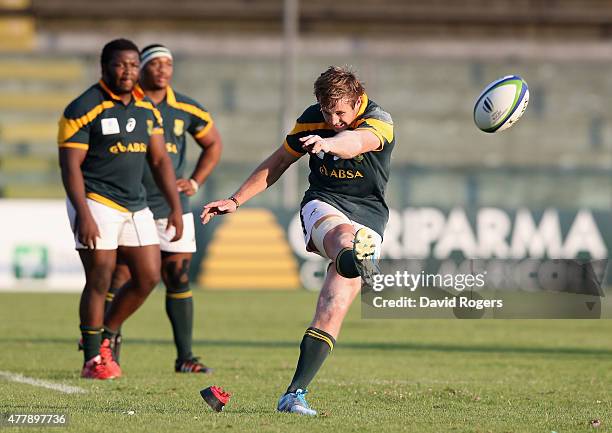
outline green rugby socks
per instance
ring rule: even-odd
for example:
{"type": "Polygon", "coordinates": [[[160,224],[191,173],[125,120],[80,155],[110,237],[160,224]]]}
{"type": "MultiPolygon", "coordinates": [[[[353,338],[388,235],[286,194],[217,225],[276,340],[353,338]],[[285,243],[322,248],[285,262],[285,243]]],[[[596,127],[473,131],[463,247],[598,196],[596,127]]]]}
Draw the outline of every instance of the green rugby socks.
{"type": "Polygon", "coordinates": [[[167,292],[165,305],[167,315],[171,323],[174,337],[175,344],[177,349],[177,358],[180,360],[188,360],[193,357],[192,350],[193,307],[193,303],[192,290],[184,292],[167,292]]]}
{"type": "Polygon", "coordinates": [[[102,331],[101,338],[101,340],[108,339],[112,342],[114,342],[114,339],[118,332],[119,331],[113,331],[110,329],[106,327],[104,327],[102,331]]]}
{"type": "Polygon", "coordinates": [[[335,339],[329,334],[317,328],[309,327],[305,333],[300,346],[300,355],[294,376],[291,383],[287,389],[287,393],[294,392],[298,389],[306,390],[308,386],[319,370],[325,360],[335,345],[335,339]]]}
{"type": "Polygon", "coordinates": [[[82,337],[84,356],[86,362],[98,355],[101,343],[101,334],[102,330],[98,327],[93,327],[84,325],[80,325],[80,329],[82,337]]]}

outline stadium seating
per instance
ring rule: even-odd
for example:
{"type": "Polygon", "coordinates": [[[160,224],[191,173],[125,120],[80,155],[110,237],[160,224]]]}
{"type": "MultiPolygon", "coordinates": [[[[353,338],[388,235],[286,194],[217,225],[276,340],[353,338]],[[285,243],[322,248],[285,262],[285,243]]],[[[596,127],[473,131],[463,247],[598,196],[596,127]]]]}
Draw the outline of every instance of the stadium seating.
{"type": "Polygon", "coordinates": [[[31,51],[35,45],[35,22],[31,17],[25,16],[0,16],[0,52],[24,52],[31,51]]]}
{"type": "MultiPolygon", "coordinates": [[[[523,64],[481,64],[475,77],[475,62],[468,59],[455,61],[384,59],[377,61],[377,74],[367,73],[374,66],[361,62],[355,65],[364,75],[371,96],[393,114],[398,145],[393,163],[440,167],[455,166],[603,166],[610,163],[610,128],[605,120],[606,97],[612,86],[603,64],[565,65],[561,68],[550,62],[523,64]],[[508,72],[518,72],[526,78],[532,88],[532,102],[520,125],[508,132],[492,135],[481,133],[472,124],[471,107],[483,84],[508,72]],[[576,83],[568,88],[567,82],[576,83]]],[[[277,63],[252,59],[236,60],[220,58],[203,60],[183,56],[177,60],[176,88],[202,102],[212,113],[225,141],[223,161],[245,164],[250,168],[280,144],[282,137],[280,131],[281,81],[277,63]]],[[[0,61],[0,72],[5,90],[0,101],[0,132],[1,154],[24,154],[43,155],[56,161],[56,122],[64,106],[96,78],[76,56],[59,59],[21,58],[0,61]]],[[[294,118],[304,106],[312,103],[312,80],[319,70],[318,65],[299,68],[294,118]]],[[[57,166],[50,163],[48,171],[49,180],[59,184],[57,166]]],[[[189,155],[192,164],[197,154],[197,147],[191,145],[189,155]]]]}
{"type": "Polygon", "coordinates": [[[77,58],[47,57],[22,52],[2,57],[0,61],[0,77],[3,93],[0,103],[0,165],[4,174],[0,187],[1,194],[5,197],[64,197],[58,170],[56,137],[57,133],[57,123],[63,109],[78,93],[82,92],[86,80],[82,60],[77,58]]]}
{"type": "MultiPolygon", "coordinates": [[[[357,8],[352,0],[340,0],[332,2],[325,0],[310,0],[300,2],[300,23],[304,33],[354,33],[381,34],[379,32],[422,35],[443,35],[452,29],[455,34],[470,35],[484,35],[494,29],[500,34],[510,34],[519,35],[527,30],[546,36],[551,34],[561,36],[571,34],[582,35],[605,34],[612,15],[607,0],[588,0],[522,1],[500,0],[493,2],[486,0],[440,0],[429,2],[414,0],[361,0],[357,8]]],[[[278,31],[282,26],[283,0],[216,0],[212,1],[182,0],[179,7],[168,7],[165,0],[135,0],[128,2],[120,0],[109,0],[103,3],[74,0],[33,0],[32,9],[38,18],[51,24],[70,21],[73,26],[84,26],[93,19],[114,19],[118,16],[137,16],[141,19],[132,26],[146,27],[150,22],[162,16],[169,20],[168,25],[178,28],[203,28],[239,32],[263,32],[278,31]]]]}
{"type": "MultiPolygon", "coordinates": [[[[512,36],[523,30],[538,41],[561,40],[570,33],[578,39],[601,40],[612,17],[609,0],[499,1],[476,0],[423,2],[415,0],[363,0],[357,9],[350,0],[335,1],[313,0],[300,4],[302,48],[308,55],[298,55],[295,105],[286,109],[293,119],[312,101],[312,81],[329,64],[352,64],[365,80],[369,95],[393,115],[397,144],[392,164],[443,170],[451,168],[481,168],[544,167],[609,169],[612,163],[612,130],[607,119],[607,96],[612,90],[611,67],[604,54],[589,61],[572,61],[571,55],[559,61],[497,57],[488,61],[481,56],[453,52],[453,46],[439,46],[435,56],[415,56],[401,49],[404,42],[416,44],[449,34],[468,37],[487,33],[494,25],[501,35],[512,36]],[[486,83],[510,72],[523,75],[533,93],[527,115],[511,131],[494,135],[479,132],[472,124],[472,103],[486,83]],[[335,42],[327,55],[314,35],[354,35],[335,42]],[[397,52],[362,48],[382,35],[395,45],[397,52]]],[[[203,103],[210,110],[225,141],[223,164],[238,164],[248,171],[282,142],[282,62],[277,51],[259,57],[240,45],[253,34],[267,34],[278,47],[282,0],[223,0],[206,2],[181,0],[181,7],[167,9],[166,0],[109,1],[102,4],[72,0],[6,0],[0,3],[0,37],[7,28],[1,19],[36,20],[38,35],[33,26],[17,25],[11,31],[24,31],[23,47],[0,47],[0,51],[11,52],[0,59],[0,165],[16,166],[15,158],[31,164],[38,175],[18,179],[16,170],[9,170],[1,177],[0,192],[5,195],[42,182],[62,197],[55,140],[56,123],[64,106],[98,78],[97,57],[103,35],[76,41],[65,31],[89,31],[92,22],[137,12],[142,19],[135,27],[151,28],[151,19],[164,16],[166,34],[176,38],[175,88],[203,103]],[[197,45],[208,37],[229,39],[233,54],[200,52],[197,45]],[[32,51],[35,36],[50,52],[32,51]],[[15,3],[23,13],[1,13],[15,3]],[[80,42],[76,51],[60,41],[80,42]],[[49,164],[32,163],[33,159],[48,158],[49,164]],[[182,33],[185,29],[204,33],[182,33]]],[[[199,149],[189,146],[189,163],[193,165],[199,149]]],[[[219,190],[226,190],[224,176],[215,173],[219,190]]],[[[499,49],[508,43],[499,41],[499,49]]]]}
{"type": "Polygon", "coordinates": [[[206,258],[202,265],[199,284],[204,287],[214,289],[231,289],[240,288],[244,290],[259,289],[283,289],[300,287],[297,263],[286,239],[284,230],[279,226],[273,213],[264,209],[242,209],[239,213],[226,217],[210,242],[206,258]]]}

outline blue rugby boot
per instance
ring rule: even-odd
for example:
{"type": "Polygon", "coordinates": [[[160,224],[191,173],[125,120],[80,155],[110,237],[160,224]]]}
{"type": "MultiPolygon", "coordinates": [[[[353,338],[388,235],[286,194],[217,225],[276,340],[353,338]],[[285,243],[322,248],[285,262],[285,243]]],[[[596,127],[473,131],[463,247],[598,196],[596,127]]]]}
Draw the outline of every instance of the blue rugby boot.
{"type": "Polygon", "coordinates": [[[317,412],[309,407],[308,403],[306,402],[305,395],[307,394],[307,390],[298,389],[294,392],[285,394],[280,397],[278,404],[277,410],[280,412],[296,413],[302,415],[312,416],[316,416],[317,412]]]}

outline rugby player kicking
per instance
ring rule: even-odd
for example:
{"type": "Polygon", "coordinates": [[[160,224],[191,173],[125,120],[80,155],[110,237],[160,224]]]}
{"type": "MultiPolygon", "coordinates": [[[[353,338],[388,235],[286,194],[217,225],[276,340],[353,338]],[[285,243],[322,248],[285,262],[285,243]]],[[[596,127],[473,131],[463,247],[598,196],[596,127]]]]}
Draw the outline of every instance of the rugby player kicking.
{"type": "Polygon", "coordinates": [[[276,182],[288,167],[305,154],[309,154],[309,187],[302,200],[300,214],[307,249],[331,260],[318,300],[314,317],[301,342],[300,353],[295,373],[289,386],[278,402],[277,411],[314,416],[317,412],[309,407],[305,399],[308,386],[333,348],[345,315],[360,289],[362,277],[368,283],[376,269],[375,260],[379,255],[382,238],[389,212],[384,196],[390,168],[390,158],[394,145],[394,134],[391,116],[368,97],[362,84],[349,68],[333,66],[322,73],[314,84],[314,93],[318,102],[305,110],[281,147],[263,161],[230,198],[209,203],[204,206],[201,216],[202,223],[206,225],[214,216],[235,212],[238,207],[276,182]]]}

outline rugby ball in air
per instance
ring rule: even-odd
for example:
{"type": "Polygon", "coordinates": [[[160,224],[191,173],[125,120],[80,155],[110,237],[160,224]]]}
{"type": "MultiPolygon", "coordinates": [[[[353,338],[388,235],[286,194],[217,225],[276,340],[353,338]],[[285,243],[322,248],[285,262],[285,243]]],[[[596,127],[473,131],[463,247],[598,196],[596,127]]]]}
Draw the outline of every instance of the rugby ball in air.
{"type": "Polygon", "coordinates": [[[509,128],[515,124],[523,114],[529,102],[529,92],[527,83],[520,77],[516,75],[509,75],[494,81],[485,88],[476,101],[473,114],[475,123],[478,128],[484,132],[491,133],[502,131],[509,128]]]}

